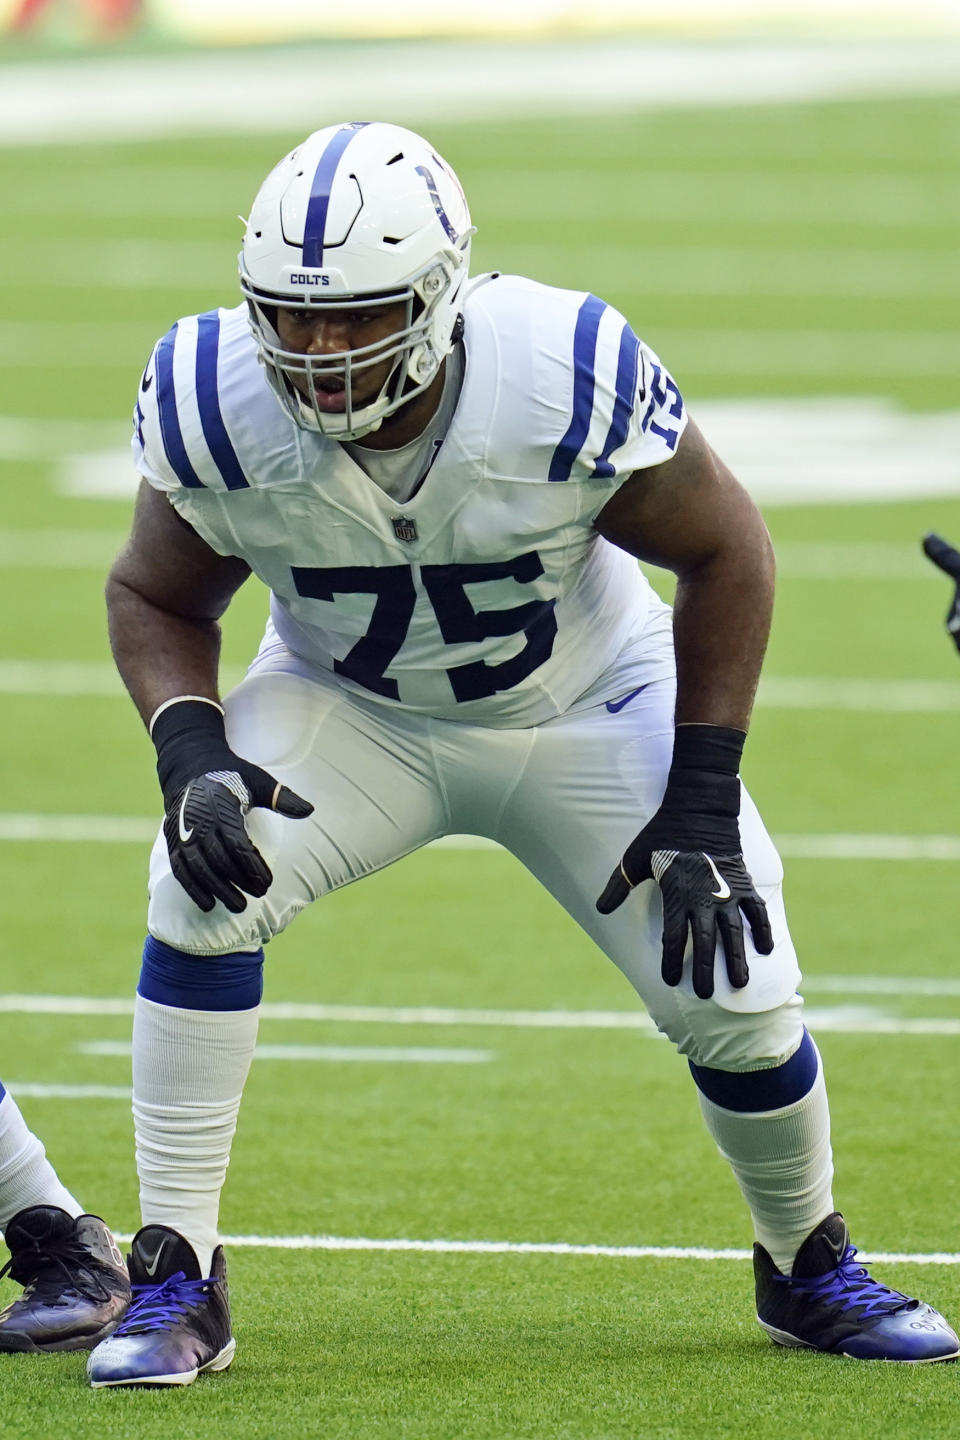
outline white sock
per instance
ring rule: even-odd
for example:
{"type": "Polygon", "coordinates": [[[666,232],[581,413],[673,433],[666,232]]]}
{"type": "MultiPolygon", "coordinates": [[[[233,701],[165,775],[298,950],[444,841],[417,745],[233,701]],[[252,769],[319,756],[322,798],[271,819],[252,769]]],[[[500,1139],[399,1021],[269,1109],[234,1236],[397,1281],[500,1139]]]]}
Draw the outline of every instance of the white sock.
{"type": "Polygon", "coordinates": [[[31,1132],[12,1096],[4,1091],[0,1103],[0,1230],[4,1230],[8,1221],[21,1210],[38,1205],[58,1206],[75,1218],[86,1212],[61,1183],[53,1167],[46,1158],[44,1146],[36,1135],[31,1132]]]}
{"type": "Polygon", "coordinates": [[[256,1041],[260,1007],[242,1011],[212,1011],[175,1008],[158,1004],[136,995],[133,1035],[133,1108],[143,1224],[161,1224],[176,1230],[193,1245],[204,1277],[209,1274],[213,1250],[218,1242],[217,1226],[220,1194],[227,1168],[241,1097],[256,1041]]]}
{"type": "Polygon", "coordinates": [[[741,1113],[722,1108],[698,1091],[698,1099],[708,1128],[722,1154],[730,1164],[751,1213],[756,1239],[764,1246],[782,1273],[789,1274],[799,1247],[814,1228],[833,1211],[832,1184],[833,1171],[829,1110],[822,1065],[818,1065],[817,1077],[809,1092],[799,1101],[773,1112],[741,1113]]]}

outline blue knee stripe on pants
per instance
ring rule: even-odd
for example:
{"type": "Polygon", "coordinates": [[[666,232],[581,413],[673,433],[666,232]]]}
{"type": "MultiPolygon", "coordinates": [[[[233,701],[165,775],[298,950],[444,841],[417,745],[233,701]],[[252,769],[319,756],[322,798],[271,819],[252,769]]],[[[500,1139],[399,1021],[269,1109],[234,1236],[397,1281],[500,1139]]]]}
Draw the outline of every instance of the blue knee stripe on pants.
{"type": "Polygon", "coordinates": [[[263,950],[250,954],[237,953],[215,956],[201,956],[185,953],[148,935],[144,945],[141,971],[137,989],[142,997],[158,1004],[179,1008],[212,1011],[239,1011],[253,1008],[259,1004],[262,994],[263,950]]]}
{"type": "Polygon", "coordinates": [[[809,1032],[805,1030],[799,1047],[783,1065],[769,1069],[739,1073],[698,1066],[688,1061],[695,1083],[705,1096],[720,1107],[736,1112],[751,1113],[777,1110],[797,1102],[809,1092],[817,1077],[819,1065],[818,1053],[809,1032]]]}
{"type": "Polygon", "coordinates": [[[6,1092],[5,1088],[0,1081],[0,1102],[3,1099],[7,1092],[6,1092]]]}

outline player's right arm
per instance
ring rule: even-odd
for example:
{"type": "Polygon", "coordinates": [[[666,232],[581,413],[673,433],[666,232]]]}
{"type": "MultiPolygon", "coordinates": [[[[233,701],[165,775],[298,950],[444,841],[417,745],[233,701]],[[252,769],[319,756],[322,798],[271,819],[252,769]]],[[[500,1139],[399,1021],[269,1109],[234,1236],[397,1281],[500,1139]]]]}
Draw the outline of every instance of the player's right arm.
{"type": "Polygon", "coordinates": [[[219,704],[218,673],[220,646],[220,618],[251,570],[237,557],[218,555],[175,510],[165,495],[141,481],[130,538],[112,566],[106,589],[110,641],[117,668],[147,728],[158,708],[177,695],[190,694],[219,704]]]}
{"type": "Polygon", "coordinates": [[[201,910],[210,911],[218,899],[235,914],[246,907],[245,893],[262,897],[272,881],[270,870],[248,837],[243,818],[250,806],[267,806],[293,818],[304,818],[314,808],[263,770],[238,756],[229,748],[218,688],[220,617],[251,570],[241,558],[218,555],[174,509],[165,496],[144,482],[140,488],[130,538],[111,569],[106,590],[110,642],[119,672],[157,747],[158,773],[165,804],[164,830],[174,875],[201,910]]]}

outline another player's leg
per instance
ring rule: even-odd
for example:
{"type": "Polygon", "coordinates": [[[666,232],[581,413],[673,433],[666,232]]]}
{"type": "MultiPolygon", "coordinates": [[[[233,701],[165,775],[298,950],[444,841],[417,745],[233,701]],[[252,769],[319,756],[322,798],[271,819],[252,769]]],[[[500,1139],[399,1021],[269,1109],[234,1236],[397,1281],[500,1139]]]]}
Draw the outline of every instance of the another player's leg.
{"type": "Polygon", "coordinates": [[[11,1257],[2,1271],[25,1288],[22,1294],[0,1313],[0,1352],[40,1352],[91,1348],[112,1332],[130,1302],[130,1287],[125,1266],[110,1231],[99,1217],[87,1214],[61,1182],[46,1156],[42,1142],[29,1130],[12,1096],[0,1085],[0,1223],[11,1257]]]}
{"type": "Polygon", "coordinates": [[[661,905],[655,883],[642,884],[615,914],[600,916],[594,903],[609,875],[610,861],[660,804],[672,749],[672,686],[659,681],[638,690],[629,704],[610,712],[602,705],[542,726],[495,836],[508,845],[631,980],[660,1029],[691,1062],[707,1126],[733,1171],[755,1223],[758,1318],[773,1339],[851,1355],[912,1361],[952,1358],[960,1349],[956,1335],[938,1313],[872,1280],[854,1258],[843,1222],[833,1208],[829,1113],[819,1057],[802,1024],[802,1003],[794,993],[799,975],[782,905],[780,862],[746,793],[740,827],[747,867],[767,906],[776,943],[772,955],[759,957],[745,935],[752,979],[745,990],[732,991],[718,963],[716,992],[710,1001],[696,997],[687,972],[676,988],[661,980],[661,905]]]}

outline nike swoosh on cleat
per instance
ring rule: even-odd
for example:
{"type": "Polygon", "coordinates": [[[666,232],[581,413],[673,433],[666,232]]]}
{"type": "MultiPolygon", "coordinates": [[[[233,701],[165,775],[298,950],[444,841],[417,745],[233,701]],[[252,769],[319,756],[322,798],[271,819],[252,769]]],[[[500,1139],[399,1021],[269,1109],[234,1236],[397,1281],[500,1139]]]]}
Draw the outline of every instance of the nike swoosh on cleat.
{"type": "Polygon", "coordinates": [[[719,888],[711,892],[714,897],[723,900],[731,899],[731,891],[729,885],[720,874],[716,866],[710,856],[704,853],[704,858],[709,866],[718,884],[719,888]]]}
{"type": "Polygon", "coordinates": [[[166,1247],[166,1240],[162,1241],[153,1258],[152,1264],[148,1264],[144,1261],[144,1271],[151,1278],[155,1277],[160,1261],[166,1247]]]}
{"type": "Polygon", "coordinates": [[[644,690],[647,686],[640,686],[617,700],[606,702],[606,708],[609,713],[613,714],[617,713],[621,710],[633,699],[644,690]]]}
{"type": "Polygon", "coordinates": [[[178,822],[179,838],[183,843],[187,843],[191,838],[194,832],[194,826],[187,830],[184,825],[184,813],[189,793],[190,786],[188,785],[184,793],[180,808],[178,815],[178,822]]]}

